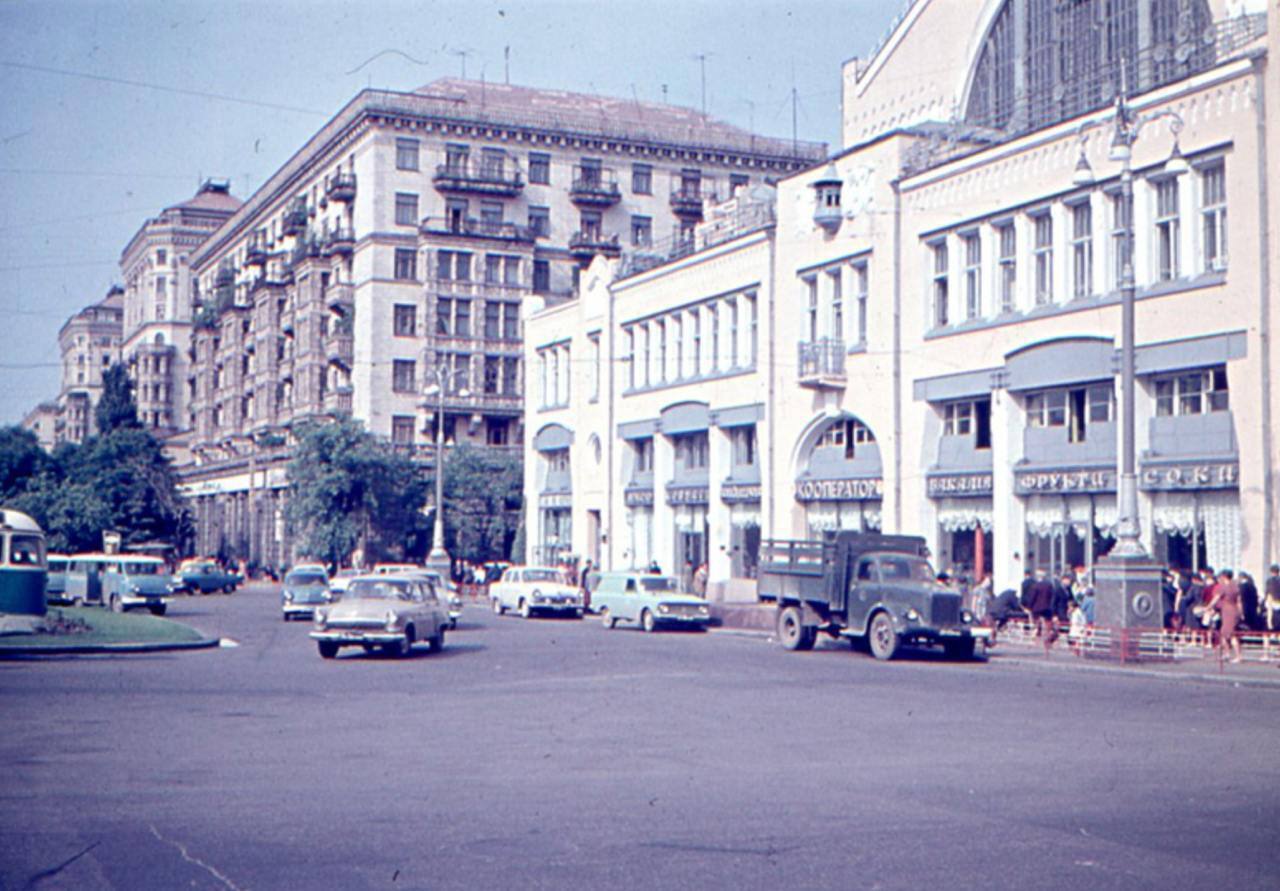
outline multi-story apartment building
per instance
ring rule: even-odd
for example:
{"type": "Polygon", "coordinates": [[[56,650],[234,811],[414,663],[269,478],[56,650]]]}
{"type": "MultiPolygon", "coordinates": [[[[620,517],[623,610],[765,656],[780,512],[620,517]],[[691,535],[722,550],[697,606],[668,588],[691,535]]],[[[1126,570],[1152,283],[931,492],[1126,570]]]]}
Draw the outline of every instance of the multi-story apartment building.
{"type": "Polygon", "coordinates": [[[581,269],[594,257],[648,251],[656,242],[689,239],[707,199],[802,169],[825,154],[819,145],[761,138],[682,107],[449,79],[407,93],[367,90],[355,97],[191,256],[193,299],[198,305],[188,384],[194,463],[182,471],[186,491],[195,501],[200,550],[237,552],[253,560],[279,562],[289,555],[283,536],[283,444],[295,422],[348,413],[427,463],[435,464],[436,409],[443,390],[443,440],[518,450],[523,434],[522,304],[532,293],[556,303],[574,295],[581,269]]]}
{"type": "Polygon", "coordinates": [[[124,284],[122,357],[133,381],[140,422],[162,438],[186,427],[188,360],[193,313],[190,278],[190,257],[199,245],[225,222],[241,203],[230,194],[228,183],[205,181],[192,198],[164,209],[158,216],[146,220],[121,253],[120,268],[124,284]]]}
{"type": "MultiPolygon", "coordinates": [[[[759,521],[763,536],[796,537],[842,527],[923,534],[940,564],[993,574],[997,587],[1013,586],[1026,569],[1090,566],[1113,545],[1117,512],[1117,421],[1124,407],[1120,384],[1121,276],[1128,267],[1135,277],[1137,483],[1141,540],[1149,552],[1171,565],[1260,568],[1277,556],[1274,417],[1280,405],[1270,369],[1277,298],[1269,222],[1278,218],[1273,159],[1280,128],[1280,74],[1265,62],[1280,20],[1276,4],[1141,0],[1059,3],[1019,0],[966,4],[916,0],[872,58],[852,61],[844,69],[843,149],[828,162],[781,181],[769,251],[738,253],[741,266],[718,261],[720,244],[631,277],[601,260],[590,272],[604,290],[590,318],[565,319],[566,307],[547,308],[528,319],[528,350],[554,349],[559,331],[600,329],[600,343],[613,345],[615,385],[603,388],[602,404],[576,413],[530,403],[527,462],[569,444],[553,464],[573,480],[570,515],[529,511],[531,547],[568,534],[573,555],[594,554],[590,511],[621,502],[622,512],[603,522],[599,552],[605,566],[644,565],[646,556],[681,569],[690,521],[681,477],[707,453],[706,548],[713,587],[751,571],[717,554],[734,552],[736,505],[722,496],[741,474],[723,432],[703,446],[685,444],[691,425],[714,430],[720,405],[755,419],[760,470],[759,521]],[[638,288],[715,304],[756,287],[766,346],[759,370],[740,379],[729,400],[710,382],[691,388],[662,379],[654,398],[630,376],[647,327],[628,301],[638,288]],[[653,467],[653,503],[666,502],[670,523],[657,519],[648,551],[627,534],[649,508],[629,460],[653,467]],[[1123,94],[1137,138],[1114,146],[1115,99],[1123,94]],[[578,497],[580,466],[605,484],[598,502],[578,497]],[[701,262],[710,276],[695,285],[686,279],[701,262]],[[1132,173],[1132,200],[1124,198],[1125,169],[1132,173]]],[[[647,329],[649,355],[691,349],[688,317],[673,338],[665,306],[656,302],[647,329]]],[[[556,486],[538,477],[528,494],[554,508],[556,486]]]]}
{"type": "Polygon", "coordinates": [[[58,340],[62,366],[61,387],[56,400],[57,412],[53,420],[53,444],[65,442],[80,443],[97,431],[94,412],[102,393],[103,373],[109,366],[119,361],[122,335],[123,294],[120,288],[112,287],[104,299],[81,310],[67,320],[59,331],[58,340]]]}
{"type": "Polygon", "coordinates": [[[51,450],[57,445],[56,430],[60,414],[60,407],[56,401],[41,402],[25,415],[20,423],[21,427],[34,433],[41,447],[47,450],[51,450]]]}

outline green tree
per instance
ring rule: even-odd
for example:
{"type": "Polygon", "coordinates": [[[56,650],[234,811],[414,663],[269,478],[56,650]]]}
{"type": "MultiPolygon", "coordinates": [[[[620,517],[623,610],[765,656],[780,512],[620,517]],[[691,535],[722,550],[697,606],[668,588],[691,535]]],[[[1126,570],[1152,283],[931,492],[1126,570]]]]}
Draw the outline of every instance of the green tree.
{"type": "Polygon", "coordinates": [[[451,557],[477,564],[493,560],[508,559],[520,522],[523,482],[522,464],[519,456],[463,444],[452,450],[446,457],[444,483],[446,547],[451,557]]]}
{"type": "Polygon", "coordinates": [[[107,368],[103,373],[103,391],[95,411],[95,417],[98,434],[107,434],[117,429],[136,428],[140,426],[137,415],[137,409],[133,394],[133,385],[124,366],[117,363],[107,368]]]}
{"type": "Polygon", "coordinates": [[[347,562],[358,546],[363,548],[366,563],[386,556],[403,558],[407,543],[423,530],[422,510],[428,484],[410,460],[348,418],[329,423],[304,425],[297,430],[297,443],[287,469],[291,488],[285,515],[303,553],[338,566],[347,562]]]}
{"type": "Polygon", "coordinates": [[[24,492],[49,468],[50,460],[34,433],[19,426],[0,427],[0,503],[6,503],[24,492]]]}

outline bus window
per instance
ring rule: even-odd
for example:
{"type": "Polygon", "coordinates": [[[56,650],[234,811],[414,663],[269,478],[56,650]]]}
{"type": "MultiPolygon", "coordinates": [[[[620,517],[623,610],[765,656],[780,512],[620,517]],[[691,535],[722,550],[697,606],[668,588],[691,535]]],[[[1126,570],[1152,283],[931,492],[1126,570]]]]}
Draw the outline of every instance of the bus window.
{"type": "Polygon", "coordinates": [[[43,566],[43,542],[39,536],[20,534],[15,534],[10,537],[9,560],[10,565],[19,566],[43,566]]]}

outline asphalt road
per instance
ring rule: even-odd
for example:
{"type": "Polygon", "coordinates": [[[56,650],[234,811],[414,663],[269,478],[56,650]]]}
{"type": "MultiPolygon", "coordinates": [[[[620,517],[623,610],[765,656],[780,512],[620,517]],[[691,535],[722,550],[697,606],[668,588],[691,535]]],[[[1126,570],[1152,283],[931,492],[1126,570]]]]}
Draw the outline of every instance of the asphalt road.
{"type": "Polygon", "coordinates": [[[692,888],[1275,888],[1280,885],[1280,692],[920,657],[883,664],[841,646],[790,654],[763,639],[735,635],[606,631],[598,621],[500,619],[471,606],[441,653],[396,660],[345,650],[339,660],[320,660],[304,623],[281,623],[274,589],[176,601],[170,615],[240,646],[187,653],[0,662],[0,888],[692,888]]]}

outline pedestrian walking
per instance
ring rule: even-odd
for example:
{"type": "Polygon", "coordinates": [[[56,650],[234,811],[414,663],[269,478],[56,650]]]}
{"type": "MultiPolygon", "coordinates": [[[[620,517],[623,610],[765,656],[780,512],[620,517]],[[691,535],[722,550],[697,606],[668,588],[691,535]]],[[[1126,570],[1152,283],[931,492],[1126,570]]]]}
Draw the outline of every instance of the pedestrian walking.
{"type": "Polygon", "coordinates": [[[1231,653],[1230,662],[1237,663],[1242,661],[1238,627],[1242,614],[1240,590],[1231,570],[1223,570],[1218,577],[1218,581],[1211,599],[1206,605],[1206,610],[1212,611],[1216,610],[1220,617],[1220,628],[1218,636],[1218,646],[1221,657],[1226,658],[1229,648],[1231,653]]]}
{"type": "Polygon", "coordinates": [[[1257,631],[1263,630],[1260,614],[1259,592],[1251,575],[1244,571],[1240,571],[1238,581],[1241,597],[1243,627],[1248,630],[1257,631]]]}
{"type": "Polygon", "coordinates": [[[1055,587],[1047,578],[1046,572],[1042,569],[1036,571],[1034,581],[1030,587],[1028,608],[1035,620],[1037,636],[1042,640],[1046,655],[1058,637],[1057,625],[1054,612],[1055,587]]]}
{"type": "Polygon", "coordinates": [[[1266,626],[1267,630],[1274,631],[1280,619],[1280,564],[1271,564],[1270,573],[1265,585],[1264,609],[1266,626]]]}

